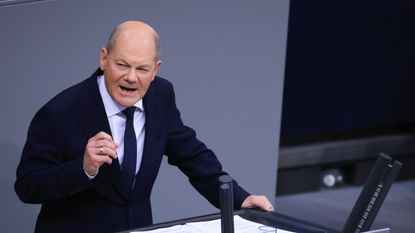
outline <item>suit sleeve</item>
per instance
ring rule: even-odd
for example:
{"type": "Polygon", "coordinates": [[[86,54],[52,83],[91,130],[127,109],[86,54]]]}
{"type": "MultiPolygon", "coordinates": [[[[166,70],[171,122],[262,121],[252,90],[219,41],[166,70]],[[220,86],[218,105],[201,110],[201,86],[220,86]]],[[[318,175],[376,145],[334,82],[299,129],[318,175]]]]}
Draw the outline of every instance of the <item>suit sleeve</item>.
{"type": "Polygon", "coordinates": [[[64,198],[74,195],[83,190],[93,186],[93,184],[86,176],[83,169],[83,156],[73,160],[68,161],[65,156],[64,134],[60,125],[64,124],[52,106],[45,104],[36,114],[31,123],[28,131],[27,140],[23,150],[21,160],[17,170],[17,179],[15,183],[15,190],[20,199],[24,202],[37,204],[64,198]]]}
{"type": "MultiPolygon", "coordinates": [[[[190,182],[195,189],[201,194],[212,204],[219,209],[220,204],[219,201],[219,177],[228,173],[222,171],[222,167],[215,154],[200,141],[196,138],[196,134],[194,130],[184,125],[181,119],[179,110],[177,108],[175,102],[175,97],[173,87],[170,88],[169,105],[169,133],[165,153],[168,157],[168,163],[177,166],[188,177],[190,182]]],[[[243,202],[250,194],[247,192],[234,181],[233,185],[234,199],[234,209],[240,209],[243,202]]]]}

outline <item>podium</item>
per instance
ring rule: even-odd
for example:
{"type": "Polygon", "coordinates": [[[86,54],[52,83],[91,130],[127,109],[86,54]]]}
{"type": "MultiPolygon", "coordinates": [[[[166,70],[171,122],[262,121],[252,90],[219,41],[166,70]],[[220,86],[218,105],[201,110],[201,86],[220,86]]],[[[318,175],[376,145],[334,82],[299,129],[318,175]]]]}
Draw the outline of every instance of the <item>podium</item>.
{"type": "MultiPolygon", "coordinates": [[[[372,170],[368,179],[342,231],[340,231],[315,224],[302,220],[274,212],[268,212],[258,209],[244,209],[233,212],[237,215],[247,220],[269,226],[288,231],[306,233],[346,233],[359,231],[360,232],[369,230],[377,214],[403,163],[394,160],[386,154],[380,153],[377,162],[372,170]]],[[[142,231],[168,227],[176,225],[183,225],[190,222],[197,222],[213,220],[222,218],[219,212],[218,214],[209,215],[153,225],[148,227],[130,230],[124,232],[137,231],[142,231]]],[[[389,232],[388,228],[371,232],[389,232]]],[[[232,212],[228,215],[232,216],[232,212]]]]}
{"type": "MultiPolygon", "coordinates": [[[[234,212],[234,215],[238,215],[243,218],[250,221],[256,222],[261,224],[275,227],[279,229],[296,232],[303,233],[340,233],[340,231],[308,222],[278,213],[274,212],[266,212],[259,209],[242,209],[234,212]]],[[[163,223],[155,224],[147,227],[132,229],[128,231],[123,231],[119,233],[127,233],[133,231],[143,231],[152,230],[160,228],[170,227],[176,225],[183,225],[190,222],[194,222],[207,221],[221,218],[220,212],[216,214],[214,214],[191,218],[174,221],[163,223]]]]}

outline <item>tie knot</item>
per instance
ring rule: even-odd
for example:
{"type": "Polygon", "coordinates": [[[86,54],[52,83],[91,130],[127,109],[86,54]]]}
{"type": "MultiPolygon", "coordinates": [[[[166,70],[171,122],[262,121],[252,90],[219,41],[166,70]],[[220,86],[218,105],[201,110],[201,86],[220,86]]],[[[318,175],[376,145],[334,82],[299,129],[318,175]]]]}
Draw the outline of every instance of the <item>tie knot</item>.
{"type": "Polygon", "coordinates": [[[134,114],[136,107],[134,106],[127,108],[122,111],[122,112],[126,115],[127,119],[132,119],[134,118],[134,114]]]}

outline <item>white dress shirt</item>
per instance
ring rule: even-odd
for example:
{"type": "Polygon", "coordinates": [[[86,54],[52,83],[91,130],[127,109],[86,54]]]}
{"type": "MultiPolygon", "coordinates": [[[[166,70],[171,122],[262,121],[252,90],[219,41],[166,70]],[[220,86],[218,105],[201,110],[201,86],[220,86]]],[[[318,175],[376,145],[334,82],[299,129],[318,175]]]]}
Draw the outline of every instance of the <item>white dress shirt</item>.
{"type": "MultiPolygon", "coordinates": [[[[97,79],[99,89],[103,102],[109,123],[112,135],[113,141],[119,144],[117,151],[118,159],[122,170],[122,166],[124,157],[124,136],[126,120],[126,116],[121,112],[127,108],[118,104],[109,94],[105,85],[104,76],[99,76],[97,79]]],[[[139,170],[141,164],[144,144],[145,132],[145,119],[144,108],[142,100],[133,105],[137,107],[134,114],[134,128],[137,140],[137,150],[136,171],[136,175],[139,170]]],[[[90,176],[87,174],[90,179],[95,177],[99,173],[97,172],[94,176],[90,176]]]]}

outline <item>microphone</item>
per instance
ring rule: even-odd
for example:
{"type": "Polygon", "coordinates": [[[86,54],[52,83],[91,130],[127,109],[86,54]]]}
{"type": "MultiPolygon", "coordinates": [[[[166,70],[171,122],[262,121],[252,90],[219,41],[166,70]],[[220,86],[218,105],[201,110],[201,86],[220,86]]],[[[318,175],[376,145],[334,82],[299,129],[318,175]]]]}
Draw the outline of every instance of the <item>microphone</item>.
{"type": "Polygon", "coordinates": [[[234,233],[234,228],[233,207],[233,193],[232,178],[228,175],[224,175],[219,178],[220,184],[220,199],[221,221],[221,232],[224,233],[234,233]]]}

